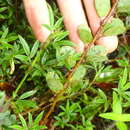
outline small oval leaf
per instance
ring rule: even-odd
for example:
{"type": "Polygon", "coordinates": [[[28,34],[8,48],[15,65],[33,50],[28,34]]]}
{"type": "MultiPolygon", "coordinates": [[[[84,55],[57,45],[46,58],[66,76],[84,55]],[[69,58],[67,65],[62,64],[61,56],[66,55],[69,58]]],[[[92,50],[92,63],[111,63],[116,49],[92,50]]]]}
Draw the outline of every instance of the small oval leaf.
{"type": "Polygon", "coordinates": [[[74,73],[72,79],[72,81],[80,80],[85,76],[86,72],[86,68],[82,65],[80,65],[74,73]]]}
{"type": "Polygon", "coordinates": [[[63,85],[60,80],[59,76],[53,71],[52,72],[48,72],[46,76],[46,80],[49,88],[54,92],[57,93],[61,90],[63,89],[63,85]]]}
{"type": "Polygon", "coordinates": [[[99,16],[101,17],[105,17],[109,12],[111,8],[110,1],[111,0],[95,0],[95,4],[96,10],[99,16]]]}
{"type": "Polygon", "coordinates": [[[84,43],[88,43],[92,42],[93,38],[90,28],[86,25],[82,24],[83,25],[79,25],[78,28],[78,33],[80,38],[84,43]]]}

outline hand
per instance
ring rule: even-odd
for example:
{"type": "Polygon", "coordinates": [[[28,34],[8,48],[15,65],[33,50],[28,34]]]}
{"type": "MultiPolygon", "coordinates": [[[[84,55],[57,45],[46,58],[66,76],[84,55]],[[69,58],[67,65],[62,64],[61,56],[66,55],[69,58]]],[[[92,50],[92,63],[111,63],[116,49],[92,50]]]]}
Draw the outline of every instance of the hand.
{"type": "MultiPolygon", "coordinates": [[[[89,22],[89,24],[93,34],[95,34],[100,25],[100,21],[101,19],[97,14],[94,5],[94,0],[83,0],[83,3],[85,7],[85,10],[83,10],[83,6],[81,0],[57,0],[60,10],[63,15],[65,26],[66,28],[69,32],[69,37],[71,41],[77,44],[76,50],[79,52],[82,52],[84,48],[84,44],[83,43],[80,39],[77,33],[77,27],[82,24],[84,24],[88,25],[89,22]],[[87,14],[88,22],[85,16],[85,14],[87,14]]],[[[47,6],[45,0],[23,0],[24,2],[26,13],[28,20],[33,30],[36,37],[39,41],[44,42],[47,38],[50,33],[49,30],[48,30],[41,25],[45,24],[49,24],[49,18],[47,6]]],[[[106,48],[108,53],[112,52],[113,51],[117,48],[118,43],[118,39],[117,36],[110,36],[108,37],[101,37],[97,42],[96,40],[96,44],[105,46],[106,48]]]]}

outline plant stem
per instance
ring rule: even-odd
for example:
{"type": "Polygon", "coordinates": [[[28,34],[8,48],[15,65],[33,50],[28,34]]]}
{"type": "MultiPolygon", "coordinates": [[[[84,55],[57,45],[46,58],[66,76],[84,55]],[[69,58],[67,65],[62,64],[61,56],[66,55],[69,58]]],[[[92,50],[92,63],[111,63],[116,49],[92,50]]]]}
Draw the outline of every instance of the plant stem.
{"type": "Polygon", "coordinates": [[[39,58],[41,54],[42,50],[40,50],[37,55],[33,61],[31,65],[26,72],[22,80],[21,81],[13,94],[13,99],[15,99],[19,90],[20,90],[23,84],[27,78],[30,72],[36,63],[39,58]]]}
{"type": "Polygon", "coordinates": [[[68,88],[70,84],[69,80],[70,81],[73,75],[73,74],[81,64],[82,63],[84,59],[87,54],[88,50],[93,46],[96,41],[100,36],[100,35],[102,32],[103,25],[107,23],[111,17],[113,17],[114,14],[119,0],[116,0],[115,4],[113,6],[107,16],[102,20],[101,24],[96,33],[93,40],[88,46],[86,45],[83,53],[80,59],[68,74],[67,80],[64,85],[64,89],[56,95],[53,101],[52,105],[49,110],[46,114],[44,118],[42,119],[40,124],[42,125],[47,123],[48,118],[54,110],[56,105],[60,98],[64,93],[67,88],[68,88]]]}

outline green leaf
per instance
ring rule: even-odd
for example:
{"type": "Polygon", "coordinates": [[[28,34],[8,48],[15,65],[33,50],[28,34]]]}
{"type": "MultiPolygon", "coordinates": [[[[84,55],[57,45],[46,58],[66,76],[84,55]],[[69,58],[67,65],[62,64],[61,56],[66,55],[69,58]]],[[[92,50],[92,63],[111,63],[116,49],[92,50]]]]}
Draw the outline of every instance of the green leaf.
{"type": "Polygon", "coordinates": [[[52,26],[54,26],[54,22],[55,18],[54,20],[54,14],[52,9],[50,5],[48,4],[47,3],[48,7],[49,14],[50,26],[54,27],[52,26]]]}
{"type": "Polygon", "coordinates": [[[4,15],[0,14],[0,19],[6,19],[6,17],[4,15]]]}
{"type": "Polygon", "coordinates": [[[58,66],[63,66],[64,65],[69,69],[70,69],[75,65],[77,60],[78,60],[79,55],[80,54],[76,53],[75,49],[69,46],[61,46],[63,47],[59,48],[57,46],[56,51],[57,49],[56,53],[56,57],[59,63],[58,66]]]}
{"type": "Polygon", "coordinates": [[[8,9],[8,7],[3,7],[1,8],[0,9],[0,13],[8,9]]]}
{"type": "Polygon", "coordinates": [[[130,1],[128,0],[119,0],[117,8],[117,11],[121,13],[130,13],[130,1]]]}
{"type": "Polygon", "coordinates": [[[60,55],[63,56],[69,54],[70,55],[74,55],[75,51],[75,49],[69,46],[64,46],[60,48],[60,55]]]}
{"type": "Polygon", "coordinates": [[[22,62],[26,62],[25,63],[29,61],[28,57],[24,55],[16,55],[15,58],[16,58],[22,62]]]}
{"type": "Polygon", "coordinates": [[[61,27],[61,25],[63,22],[63,17],[59,18],[56,22],[54,26],[54,30],[55,30],[61,27]]]}
{"type": "Polygon", "coordinates": [[[29,126],[32,126],[33,124],[33,118],[31,113],[28,113],[28,118],[29,126]]]}
{"type": "Polygon", "coordinates": [[[96,63],[100,62],[99,63],[104,61],[108,59],[107,56],[107,52],[105,47],[98,45],[94,46],[93,47],[89,49],[87,56],[87,61],[94,62],[98,62],[96,63]]]}
{"type": "Polygon", "coordinates": [[[13,48],[13,47],[10,43],[9,45],[5,39],[0,39],[0,43],[2,43],[2,46],[6,48],[13,48]]]}
{"type": "Polygon", "coordinates": [[[66,31],[61,32],[63,31],[55,33],[54,32],[53,37],[56,39],[53,41],[57,42],[55,41],[59,41],[63,39],[70,34],[68,33],[70,32],[66,31]]]}
{"type": "Polygon", "coordinates": [[[22,130],[24,129],[20,126],[18,125],[13,125],[9,127],[12,128],[13,128],[17,130],[22,130]]]}
{"type": "Polygon", "coordinates": [[[27,130],[27,125],[26,121],[20,113],[19,116],[19,117],[23,127],[25,127],[27,130]]]}
{"type": "Polygon", "coordinates": [[[18,39],[18,36],[11,36],[6,38],[7,42],[16,41],[14,40],[18,39]]]}
{"type": "Polygon", "coordinates": [[[16,105],[19,111],[22,112],[24,110],[31,108],[36,108],[37,106],[36,102],[32,100],[19,100],[19,98],[16,102],[16,105]]]}
{"type": "Polygon", "coordinates": [[[86,25],[82,25],[84,24],[78,26],[78,33],[80,38],[84,43],[88,43],[92,42],[93,38],[90,28],[86,25]]]}
{"type": "Polygon", "coordinates": [[[42,112],[35,118],[34,123],[35,124],[39,124],[39,123],[43,116],[43,112],[42,112]]]}
{"type": "Polygon", "coordinates": [[[123,67],[127,67],[129,64],[128,60],[124,58],[124,59],[119,60],[121,59],[116,60],[116,62],[117,62],[119,66],[123,67]]]}
{"type": "Polygon", "coordinates": [[[125,91],[129,89],[130,87],[130,82],[128,82],[122,89],[125,91]]]}
{"type": "Polygon", "coordinates": [[[109,103],[107,99],[107,97],[104,92],[100,89],[98,89],[99,95],[103,100],[104,102],[104,112],[108,109],[109,105],[109,103]]]}
{"type": "Polygon", "coordinates": [[[54,43],[54,47],[61,46],[74,46],[76,45],[72,42],[68,40],[61,40],[63,41],[58,41],[54,43]]]}
{"type": "Polygon", "coordinates": [[[125,122],[126,121],[130,121],[130,114],[126,114],[112,113],[103,113],[99,115],[100,117],[108,119],[117,121],[121,121],[125,122]]]}
{"type": "Polygon", "coordinates": [[[72,81],[79,80],[80,80],[85,76],[86,72],[86,68],[82,65],[80,65],[74,73],[72,79],[71,78],[72,81]]]}
{"type": "Polygon", "coordinates": [[[29,91],[22,94],[19,99],[24,99],[29,97],[33,95],[38,91],[36,90],[31,90],[33,91],[29,91]]]}
{"type": "Polygon", "coordinates": [[[18,38],[19,36],[20,43],[21,43],[26,54],[28,57],[30,54],[30,49],[26,41],[19,35],[18,38]]]}
{"type": "Polygon", "coordinates": [[[105,17],[109,12],[111,8],[110,0],[95,0],[95,7],[97,12],[100,17],[105,17]]]}
{"type": "Polygon", "coordinates": [[[3,33],[1,37],[1,39],[5,39],[6,38],[8,33],[9,33],[9,29],[7,28],[6,28],[3,33]]]}
{"type": "Polygon", "coordinates": [[[116,121],[116,126],[118,129],[119,130],[128,130],[128,129],[127,125],[123,122],[119,122],[121,121],[117,122],[116,121]]]}
{"type": "Polygon", "coordinates": [[[126,29],[124,25],[123,21],[118,18],[113,18],[112,22],[108,23],[105,24],[103,28],[103,32],[104,36],[109,36],[118,35],[123,33],[127,30],[126,29]]]}
{"type": "Polygon", "coordinates": [[[107,97],[104,92],[100,89],[98,89],[98,90],[100,97],[101,97],[106,101],[107,101],[107,97]]]}
{"type": "Polygon", "coordinates": [[[36,54],[38,50],[39,46],[39,42],[37,41],[36,41],[33,46],[30,54],[30,58],[33,58],[36,54]]]}
{"type": "Polygon", "coordinates": [[[112,82],[119,79],[119,75],[121,74],[122,70],[121,68],[111,68],[111,66],[109,66],[105,68],[104,69],[99,75],[96,80],[96,82],[101,82],[99,83],[106,82],[104,83],[112,82]]]}
{"type": "Polygon", "coordinates": [[[120,80],[118,86],[119,89],[123,89],[127,81],[128,76],[128,72],[127,68],[125,68],[123,74],[124,75],[120,77],[120,80]]]}
{"type": "Polygon", "coordinates": [[[54,92],[57,93],[61,90],[63,89],[63,85],[60,80],[59,76],[53,71],[52,72],[48,72],[46,76],[46,80],[49,88],[54,92]]]}
{"type": "Polygon", "coordinates": [[[51,27],[51,26],[47,24],[45,24],[41,25],[50,31],[54,30],[53,29],[53,27],[51,27]]]}
{"type": "Polygon", "coordinates": [[[113,101],[112,108],[114,113],[118,113],[121,114],[122,112],[122,105],[119,97],[116,92],[113,92],[113,101]]]}

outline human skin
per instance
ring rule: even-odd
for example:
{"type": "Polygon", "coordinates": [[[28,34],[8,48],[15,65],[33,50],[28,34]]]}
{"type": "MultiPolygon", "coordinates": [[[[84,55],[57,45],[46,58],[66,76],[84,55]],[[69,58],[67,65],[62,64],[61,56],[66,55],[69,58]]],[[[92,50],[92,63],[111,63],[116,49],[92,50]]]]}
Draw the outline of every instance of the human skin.
{"type": "MultiPolygon", "coordinates": [[[[94,35],[99,27],[100,27],[100,23],[101,19],[97,14],[94,5],[94,0],[83,0],[84,5],[86,10],[84,11],[83,7],[82,6],[81,0],[57,0],[58,5],[62,14],[64,19],[64,23],[66,28],[69,32],[69,36],[70,40],[76,44],[76,48],[77,52],[82,52],[84,49],[84,45],[82,41],[80,39],[77,33],[77,27],[82,24],[86,24],[88,27],[88,22],[89,24],[93,34],[94,35]],[[87,13],[88,21],[87,23],[87,21],[85,13],[86,15],[87,13]]],[[[50,33],[46,28],[41,25],[45,24],[49,24],[49,16],[47,7],[46,2],[45,0],[23,0],[25,7],[27,17],[30,24],[36,37],[40,42],[44,42],[46,40],[50,33]]],[[[117,48],[118,43],[118,39],[117,36],[111,36],[107,37],[102,37],[96,41],[96,44],[101,45],[102,45],[106,48],[108,53],[112,52],[113,51],[117,48]]]]}
{"type": "Polygon", "coordinates": [[[31,26],[36,37],[40,42],[44,42],[47,38],[49,36],[50,32],[50,31],[41,25],[46,24],[50,24],[49,19],[49,15],[47,5],[45,0],[23,0],[26,13],[27,18],[30,24],[30,26],[31,26]]]}
{"type": "MultiPolygon", "coordinates": [[[[97,15],[96,10],[94,6],[94,0],[83,0],[85,7],[87,15],[87,16],[89,22],[89,24],[91,28],[93,35],[95,34],[100,26],[100,22],[102,18],[101,18],[97,15]],[[91,13],[90,11],[91,9],[91,13]]],[[[97,45],[101,45],[105,47],[106,48],[108,53],[112,52],[117,48],[118,44],[118,40],[117,36],[109,36],[105,37],[102,37],[98,40],[96,42],[97,45]]]]}

